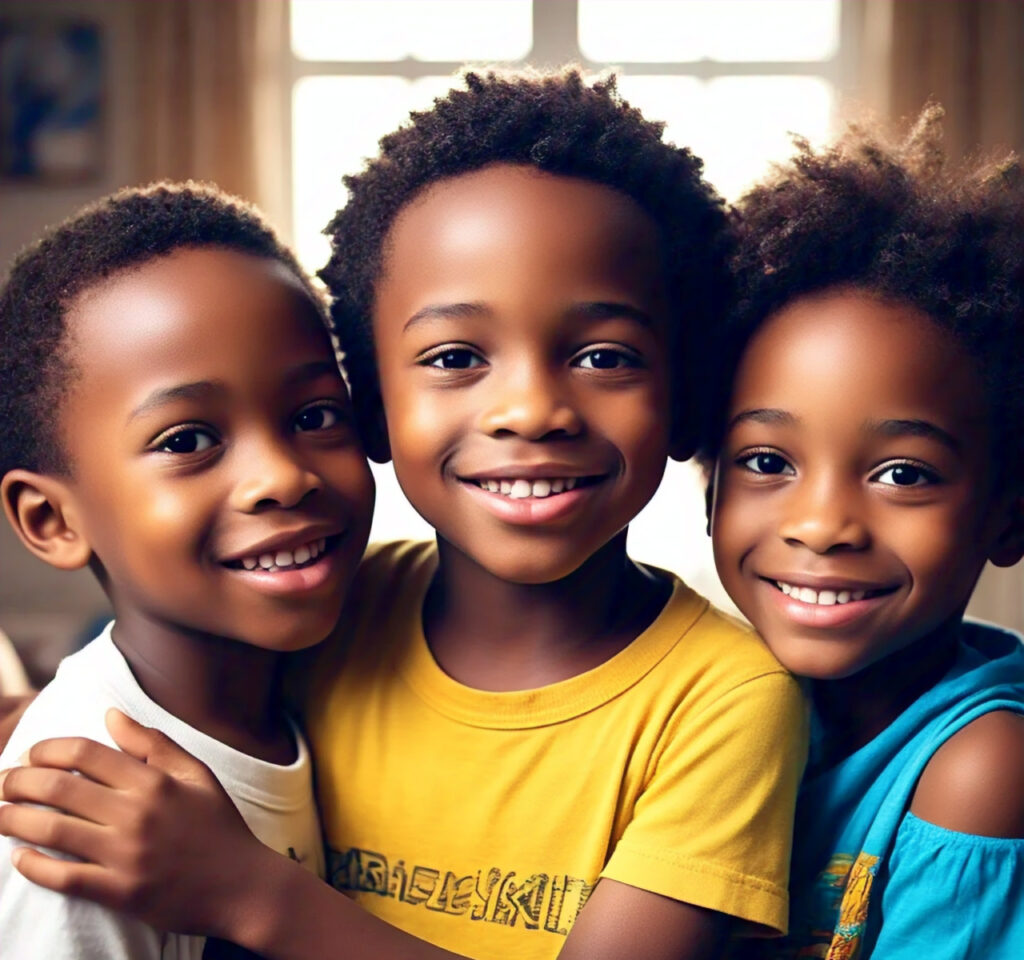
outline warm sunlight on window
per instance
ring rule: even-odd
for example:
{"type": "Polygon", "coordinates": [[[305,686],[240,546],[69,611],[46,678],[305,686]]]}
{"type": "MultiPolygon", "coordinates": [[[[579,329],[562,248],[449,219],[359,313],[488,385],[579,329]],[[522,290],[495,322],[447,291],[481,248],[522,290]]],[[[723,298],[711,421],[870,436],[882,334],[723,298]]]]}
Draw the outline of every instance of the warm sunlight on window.
{"type": "Polygon", "coordinates": [[[685,62],[705,59],[738,62],[763,61],[822,61],[836,54],[839,38],[839,0],[628,0],[579,0],[579,46],[590,60],[610,62],[685,62]]]}
{"type": "Polygon", "coordinates": [[[438,62],[472,60],[514,60],[527,56],[532,44],[532,5],[530,0],[386,0],[298,0],[292,3],[291,27],[293,52],[297,57],[308,60],[386,61],[409,57],[438,62]]]}

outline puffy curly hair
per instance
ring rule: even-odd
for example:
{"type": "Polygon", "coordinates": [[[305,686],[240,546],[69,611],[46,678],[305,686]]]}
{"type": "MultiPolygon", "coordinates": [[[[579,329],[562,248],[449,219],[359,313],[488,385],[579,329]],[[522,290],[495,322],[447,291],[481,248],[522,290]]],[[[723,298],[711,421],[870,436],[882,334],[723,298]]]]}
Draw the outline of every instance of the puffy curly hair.
{"type": "Polygon", "coordinates": [[[465,86],[437,99],[431,110],[412,114],[409,124],[381,139],[379,153],[361,173],[344,177],[350,198],[325,229],[332,242],[332,257],[319,273],[333,296],[332,323],[345,355],[356,408],[365,431],[380,421],[380,392],[374,354],[372,316],[375,280],[380,276],[388,232],[399,211],[421,190],[436,182],[498,163],[528,165],[546,172],[594,181],[628,195],[656,222],[663,240],[663,257],[674,316],[683,335],[674,336],[675,423],[682,436],[692,435],[690,409],[702,391],[695,384],[705,356],[702,347],[711,325],[721,318],[727,299],[728,229],[723,202],[702,177],[702,162],[689,151],[663,141],[663,124],[649,121],[619,96],[614,76],[589,85],[577,69],[553,73],[466,73],[465,86]]]}
{"type": "Polygon", "coordinates": [[[1009,468],[1018,482],[1024,473],[1024,169],[1016,157],[952,168],[946,162],[941,143],[942,108],[934,104],[927,106],[903,141],[892,145],[871,129],[854,127],[834,145],[817,151],[798,138],[796,156],[739,200],[734,217],[738,245],[733,262],[737,298],[728,322],[719,327],[721,361],[710,429],[701,456],[706,463],[714,459],[721,434],[731,380],[747,342],[764,321],[793,299],[835,287],[854,286],[886,300],[913,305],[954,337],[975,358],[987,385],[997,437],[995,454],[999,468],[1009,468]]]}
{"type": "Polygon", "coordinates": [[[280,261],[300,279],[327,323],[322,301],[293,257],[255,208],[209,184],[190,183],[158,183],[144,188],[126,188],[83,208],[19,254],[0,292],[0,456],[0,476],[17,467],[53,474],[67,474],[71,471],[59,437],[60,407],[75,374],[68,315],[78,295],[111,275],[181,248],[215,246],[280,261]]]}

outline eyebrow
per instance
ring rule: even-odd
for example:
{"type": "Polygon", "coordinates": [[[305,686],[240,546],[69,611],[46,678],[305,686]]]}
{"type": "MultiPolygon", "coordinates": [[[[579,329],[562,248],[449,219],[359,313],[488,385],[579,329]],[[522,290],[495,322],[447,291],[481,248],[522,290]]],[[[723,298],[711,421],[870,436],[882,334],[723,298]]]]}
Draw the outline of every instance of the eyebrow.
{"type": "Polygon", "coordinates": [[[288,372],[285,382],[288,387],[296,384],[315,380],[324,376],[341,377],[339,365],[333,360],[319,360],[306,363],[288,372]]]}
{"type": "Polygon", "coordinates": [[[784,410],[775,408],[757,408],[749,410],[742,411],[733,417],[729,422],[727,430],[731,429],[742,422],[752,422],[761,424],[790,426],[795,425],[799,422],[799,418],[784,410]]]}
{"type": "Polygon", "coordinates": [[[405,323],[403,327],[403,332],[417,324],[434,320],[455,319],[469,319],[489,316],[491,312],[487,307],[480,303],[470,302],[460,302],[456,303],[445,303],[428,305],[416,311],[405,323]]]}
{"type": "MultiPolygon", "coordinates": [[[[225,390],[226,386],[222,381],[212,380],[202,380],[175,385],[171,387],[157,389],[148,395],[129,415],[128,420],[130,421],[171,403],[183,401],[208,401],[215,395],[225,390]]],[[[288,372],[284,381],[288,387],[301,383],[312,381],[324,376],[340,377],[340,369],[334,361],[318,360],[303,364],[288,372]]]]}
{"type": "MultiPolygon", "coordinates": [[[[647,312],[628,304],[610,301],[587,301],[572,304],[567,312],[570,317],[592,322],[618,318],[624,318],[634,321],[647,328],[654,327],[654,320],[647,312]]],[[[433,320],[482,318],[490,316],[492,312],[485,304],[474,302],[459,302],[427,305],[414,313],[404,324],[403,332],[416,324],[433,320]]]]}
{"type": "Polygon", "coordinates": [[[960,442],[949,433],[931,422],[919,419],[889,419],[881,421],[869,421],[865,426],[870,431],[891,437],[910,436],[921,437],[939,442],[953,452],[959,454],[962,448],[960,442]]]}
{"type": "Polygon", "coordinates": [[[158,389],[149,394],[129,415],[128,420],[130,421],[165,405],[182,400],[200,400],[207,399],[224,389],[224,384],[219,381],[208,381],[204,380],[181,384],[170,387],[158,389]]]}

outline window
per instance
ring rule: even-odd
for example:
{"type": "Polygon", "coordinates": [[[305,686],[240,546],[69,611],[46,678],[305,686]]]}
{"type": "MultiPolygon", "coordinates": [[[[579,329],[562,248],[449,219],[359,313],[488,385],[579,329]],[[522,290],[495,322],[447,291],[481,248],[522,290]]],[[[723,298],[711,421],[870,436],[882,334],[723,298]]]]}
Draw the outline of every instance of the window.
{"type": "MultiPolygon", "coordinates": [[[[831,0],[430,0],[291,0],[292,99],[291,115],[293,231],[299,259],[312,271],[325,262],[329,247],[320,230],[346,197],[340,176],[360,169],[364,158],[375,154],[378,137],[401,124],[411,110],[426,107],[452,84],[451,75],[465,63],[550,66],[574,61],[591,70],[617,69],[622,95],[651,118],[666,122],[666,138],[690,147],[705,160],[707,177],[730,200],[763,174],[768,164],[791,154],[790,130],[819,142],[829,136],[835,123],[837,94],[848,82],[844,38],[849,35],[852,4],[831,0]]],[[[702,480],[691,465],[671,464],[660,491],[631,528],[631,550],[635,557],[673,570],[721,604],[729,605],[713,572],[705,528],[702,480]]],[[[373,537],[428,536],[430,531],[403,499],[390,468],[375,468],[379,490],[373,537]]]]}

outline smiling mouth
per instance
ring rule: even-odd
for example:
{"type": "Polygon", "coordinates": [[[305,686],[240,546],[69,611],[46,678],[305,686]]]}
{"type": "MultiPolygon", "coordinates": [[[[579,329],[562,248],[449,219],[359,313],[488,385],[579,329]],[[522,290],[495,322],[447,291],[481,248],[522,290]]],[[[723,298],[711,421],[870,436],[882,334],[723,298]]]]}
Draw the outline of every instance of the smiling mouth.
{"type": "Polygon", "coordinates": [[[818,590],[808,587],[775,580],[765,580],[770,584],[787,596],[806,604],[823,606],[840,605],[886,595],[895,591],[897,587],[890,587],[874,589],[822,589],[818,590]]]}
{"type": "Polygon", "coordinates": [[[582,477],[542,478],[537,479],[515,478],[487,479],[470,479],[464,481],[488,492],[514,500],[533,498],[541,499],[593,485],[604,479],[599,476],[582,477]]]}
{"type": "Polygon", "coordinates": [[[230,569],[253,571],[260,570],[270,573],[299,569],[313,565],[324,555],[331,552],[340,540],[340,534],[317,539],[290,550],[276,550],[227,562],[223,564],[230,569]]]}

